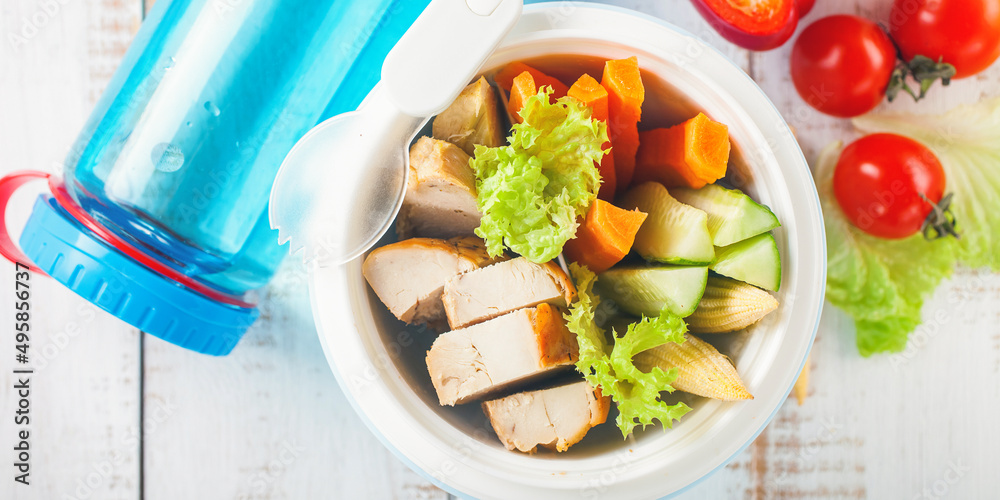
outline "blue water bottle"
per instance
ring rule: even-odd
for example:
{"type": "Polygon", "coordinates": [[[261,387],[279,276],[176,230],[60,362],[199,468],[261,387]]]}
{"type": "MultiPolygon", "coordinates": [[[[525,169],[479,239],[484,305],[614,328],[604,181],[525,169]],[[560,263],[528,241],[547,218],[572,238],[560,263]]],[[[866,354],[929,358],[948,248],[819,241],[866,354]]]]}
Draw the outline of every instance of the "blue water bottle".
{"type": "Polygon", "coordinates": [[[285,254],[267,220],[268,195],[281,161],[302,134],[327,117],[356,108],[376,82],[385,56],[430,0],[246,0],[238,3],[209,0],[175,0],[155,4],[68,156],[63,179],[39,172],[19,171],[0,179],[0,253],[13,261],[27,262],[98,306],[146,332],[187,348],[215,356],[229,353],[258,314],[244,299],[245,292],[266,285],[285,254]],[[40,196],[16,246],[9,237],[1,216],[12,193],[25,182],[48,179],[51,192],[40,196]]]}

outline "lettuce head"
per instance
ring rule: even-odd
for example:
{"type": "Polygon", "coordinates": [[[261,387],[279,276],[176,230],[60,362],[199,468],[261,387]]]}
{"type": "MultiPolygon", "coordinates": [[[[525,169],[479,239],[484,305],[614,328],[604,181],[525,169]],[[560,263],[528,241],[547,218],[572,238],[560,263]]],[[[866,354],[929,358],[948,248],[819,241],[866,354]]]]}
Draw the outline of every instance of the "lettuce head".
{"type": "Polygon", "coordinates": [[[545,262],[553,259],[561,252],[565,242],[574,237],[578,226],[577,218],[583,216],[596,197],[601,181],[596,165],[606,152],[601,149],[608,137],[605,123],[591,118],[591,110],[578,100],[564,96],[551,104],[549,99],[550,87],[543,87],[537,95],[529,97],[520,113],[523,123],[513,125],[508,146],[493,147],[476,146],[474,158],[469,162],[476,175],[477,203],[483,218],[475,233],[485,240],[490,256],[497,256],[507,248],[534,262],[545,262]]]}

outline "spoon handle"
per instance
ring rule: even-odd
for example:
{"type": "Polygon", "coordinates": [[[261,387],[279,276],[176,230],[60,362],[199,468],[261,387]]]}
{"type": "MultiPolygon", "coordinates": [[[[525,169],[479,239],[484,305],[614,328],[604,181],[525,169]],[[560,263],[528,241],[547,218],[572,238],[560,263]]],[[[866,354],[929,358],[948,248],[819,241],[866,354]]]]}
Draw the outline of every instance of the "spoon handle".
{"type": "Polygon", "coordinates": [[[381,78],[390,101],[406,115],[425,117],[440,113],[452,102],[477,73],[487,58],[516,23],[523,8],[523,0],[433,0],[391,51],[383,64],[381,78]]]}

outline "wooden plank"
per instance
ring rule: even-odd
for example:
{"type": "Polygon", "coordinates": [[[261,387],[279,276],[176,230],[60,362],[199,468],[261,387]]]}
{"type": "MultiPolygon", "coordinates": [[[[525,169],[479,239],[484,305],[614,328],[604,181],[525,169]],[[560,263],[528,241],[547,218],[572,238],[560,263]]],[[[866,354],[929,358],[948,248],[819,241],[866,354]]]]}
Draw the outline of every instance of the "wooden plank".
{"type": "MultiPolygon", "coordinates": [[[[139,337],[136,331],[107,314],[100,311],[48,278],[32,276],[31,364],[36,370],[31,381],[31,485],[25,486],[12,482],[12,466],[0,487],[0,498],[37,499],[74,498],[135,499],[139,493],[139,337]]],[[[134,2],[47,2],[11,0],[4,2],[0,30],[4,36],[0,48],[0,92],[0,149],[4,155],[0,173],[29,168],[52,172],[60,171],[63,158],[131,39],[140,14],[134,2]]],[[[0,447],[5,465],[13,460],[14,408],[18,400],[13,391],[14,339],[13,335],[14,267],[4,260],[0,262],[3,344],[0,348],[0,398],[3,415],[0,419],[0,447]]],[[[34,196],[26,193],[13,200],[8,220],[19,229],[28,215],[34,196]]]]}
{"type": "MultiPolygon", "coordinates": [[[[961,269],[953,280],[946,282],[924,308],[925,325],[911,339],[909,348],[902,354],[861,359],[854,346],[852,320],[828,304],[812,355],[812,389],[804,407],[787,401],[769,427],[734,463],[681,498],[827,498],[969,498],[985,495],[986,486],[995,483],[986,465],[1000,460],[1000,450],[980,444],[998,442],[1000,436],[987,415],[996,413],[995,399],[1000,387],[996,374],[1000,368],[1000,338],[996,305],[1000,295],[1000,275],[961,269]]],[[[787,66],[791,43],[774,51],[752,55],[753,76],[797,132],[807,158],[813,160],[821,148],[833,140],[851,141],[858,136],[848,121],[827,117],[809,107],[793,90],[787,66]]],[[[1000,66],[973,78],[953,82],[951,88],[934,88],[927,100],[915,105],[905,95],[892,104],[884,104],[874,112],[902,112],[939,113],[958,105],[1000,95],[1000,66]]],[[[891,0],[871,2],[819,2],[802,26],[831,13],[855,13],[871,19],[887,19],[891,0]]]]}
{"type": "Polygon", "coordinates": [[[206,498],[296,499],[301,498],[404,498],[441,499],[448,497],[398,461],[369,433],[342,394],[324,358],[312,321],[302,270],[290,261],[261,296],[261,318],[229,357],[213,358],[188,352],[148,336],[144,347],[146,408],[169,400],[177,411],[145,443],[145,491],[147,499],[206,498]]]}

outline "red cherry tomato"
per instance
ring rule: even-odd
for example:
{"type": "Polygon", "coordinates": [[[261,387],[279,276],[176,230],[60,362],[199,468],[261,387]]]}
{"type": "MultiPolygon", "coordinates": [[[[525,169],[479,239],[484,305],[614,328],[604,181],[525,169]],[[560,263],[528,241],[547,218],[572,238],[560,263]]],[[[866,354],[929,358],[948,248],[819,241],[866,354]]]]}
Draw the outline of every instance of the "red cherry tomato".
{"type": "Polygon", "coordinates": [[[896,134],[880,133],[866,136],[847,146],[840,155],[834,174],[834,194],[847,219],[857,227],[874,236],[891,239],[908,237],[919,231],[933,208],[921,194],[936,205],[942,199],[945,187],[945,173],[937,157],[926,147],[914,140],[896,134]]]}
{"type": "Polygon", "coordinates": [[[892,42],[879,26],[863,18],[851,15],[835,15],[820,19],[806,28],[795,42],[791,56],[791,77],[799,94],[808,104],[824,113],[840,117],[853,117],[869,111],[882,101],[896,62],[896,51],[892,42]]]}
{"type": "Polygon", "coordinates": [[[923,55],[936,61],[940,58],[956,67],[956,78],[968,77],[980,72],[992,64],[1000,55],[1000,1],[994,0],[895,0],[891,12],[889,22],[890,34],[899,46],[905,60],[910,61],[915,55],[923,55]]]}
{"type": "Polygon", "coordinates": [[[799,19],[800,19],[808,14],[814,6],[816,0],[796,0],[796,6],[799,19]]]}

